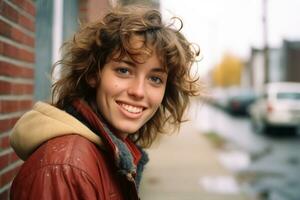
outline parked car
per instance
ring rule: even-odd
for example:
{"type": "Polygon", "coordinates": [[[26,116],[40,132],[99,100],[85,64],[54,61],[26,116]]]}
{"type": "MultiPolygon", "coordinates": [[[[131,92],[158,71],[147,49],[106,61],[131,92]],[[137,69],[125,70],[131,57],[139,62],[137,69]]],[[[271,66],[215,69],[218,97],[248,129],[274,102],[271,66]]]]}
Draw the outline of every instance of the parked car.
{"type": "Polygon", "coordinates": [[[234,115],[248,115],[249,106],[255,101],[256,97],[256,96],[253,90],[249,89],[239,89],[241,90],[237,90],[235,93],[231,94],[228,98],[227,108],[228,112],[234,115]]]}
{"type": "Polygon", "coordinates": [[[282,82],[275,83],[271,83],[267,84],[264,90],[263,95],[256,100],[250,107],[250,115],[253,125],[260,131],[264,131],[269,128],[274,127],[290,127],[299,129],[300,125],[300,83],[282,82]]]}
{"type": "Polygon", "coordinates": [[[251,103],[253,103],[256,97],[254,92],[252,89],[248,88],[234,87],[230,87],[232,88],[221,89],[223,88],[215,88],[213,92],[212,93],[212,100],[211,102],[216,106],[234,115],[247,115],[248,113],[248,108],[251,103]]]}

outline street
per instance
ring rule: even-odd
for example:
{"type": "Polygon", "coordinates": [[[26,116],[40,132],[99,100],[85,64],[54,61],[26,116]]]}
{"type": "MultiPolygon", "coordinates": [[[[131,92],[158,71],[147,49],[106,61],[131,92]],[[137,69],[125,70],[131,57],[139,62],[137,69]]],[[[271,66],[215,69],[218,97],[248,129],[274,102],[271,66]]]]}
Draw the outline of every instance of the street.
{"type": "MultiPolygon", "coordinates": [[[[246,188],[250,193],[261,194],[263,199],[273,200],[277,199],[284,200],[300,200],[300,153],[300,139],[299,135],[294,135],[289,132],[291,130],[273,130],[273,133],[265,134],[267,133],[256,133],[252,128],[250,119],[247,117],[234,117],[219,109],[206,104],[199,109],[190,109],[198,113],[193,113],[195,121],[199,122],[198,128],[202,132],[213,131],[219,134],[229,142],[234,147],[235,151],[242,152],[245,156],[249,157],[250,162],[246,165],[240,167],[236,172],[240,177],[247,177],[251,176],[246,188]]],[[[232,170],[238,168],[236,165],[231,165],[232,170]]]]}
{"type": "MultiPolygon", "coordinates": [[[[142,199],[168,199],[172,200],[205,199],[244,199],[257,198],[269,200],[299,200],[300,196],[300,137],[295,135],[281,136],[254,133],[249,118],[245,117],[234,117],[221,110],[199,101],[195,100],[189,110],[188,114],[190,121],[185,124],[178,135],[164,137],[154,148],[150,149],[150,163],[145,173],[145,180],[142,186],[142,199]],[[196,151],[203,151],[207,146],[207,138],[203,136],[207,133],[214,133],[225,140],[225,145],[221,148],[216,148],[205,153],[196,151]],[[205,164],[209,165],[207,159],[221,164],[219,170],[209,170],[205,171],[205,164]],[[183,155],[188,148],[193,148],[192,152],[197,156],[183,155]],[[163,169],[159,168],[163,165],[154,162],[162,163],[167,161],[163,169]],[[197,134],[189,137],[187,132],[192,132],[197,134]],[[198,167],[198,172],[197,169],[186,168],[190,166],[198,167]],[[160,182],[171,183],[167,187],[160,182]],[[163,171],[165,177],[160,177],[163,171]],[[217,175],[219,178],[211,179],[217,175]],[[174,148],[167,150],[163,148],[170,148],[174,148]],[[199,148],[195,147],[199,144],[199,148]]],[[[209,163],[212,167],[219,164],[215,164],[209,163]]]]}

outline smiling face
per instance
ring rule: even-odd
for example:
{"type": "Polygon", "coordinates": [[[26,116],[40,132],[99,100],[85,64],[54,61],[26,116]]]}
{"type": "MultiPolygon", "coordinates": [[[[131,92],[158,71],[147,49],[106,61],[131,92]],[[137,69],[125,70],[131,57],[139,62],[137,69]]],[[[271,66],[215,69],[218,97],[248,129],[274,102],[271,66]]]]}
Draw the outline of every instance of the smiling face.
{"type": "Polygon", "coordinates": [[[143,63],[136,63],[126,57],[119,61],[111,60],[104,65],[100,75],[100,81],[96,87],[96,100],[98,108],[105,119],[116,131],[121,137],[125,138],[129,134],[134,133],[140,129],[155,113],[159,107],[163,99],[165,91],[167,78],[167,74],[164,70],[155,52],[153,51],[152,55],[145,59],[143,63]]]}

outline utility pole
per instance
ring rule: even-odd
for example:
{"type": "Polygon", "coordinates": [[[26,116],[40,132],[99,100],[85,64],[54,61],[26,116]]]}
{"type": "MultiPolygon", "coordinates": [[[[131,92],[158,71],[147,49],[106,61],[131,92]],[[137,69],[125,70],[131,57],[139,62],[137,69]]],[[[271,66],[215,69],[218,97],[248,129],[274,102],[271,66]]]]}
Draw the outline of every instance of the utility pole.
{"type": "Polygon", "coordinates": [[[265,73],[264,82],[267,83],[269,82],[269,72],[270,68],[269,63],[269,53],[268,36],[268,32],[267,9],[268,0],[262,0],[262,13],[263,37],[263,41],[264,45],[263,49],[264,61],[264,71],[265,73]]]}

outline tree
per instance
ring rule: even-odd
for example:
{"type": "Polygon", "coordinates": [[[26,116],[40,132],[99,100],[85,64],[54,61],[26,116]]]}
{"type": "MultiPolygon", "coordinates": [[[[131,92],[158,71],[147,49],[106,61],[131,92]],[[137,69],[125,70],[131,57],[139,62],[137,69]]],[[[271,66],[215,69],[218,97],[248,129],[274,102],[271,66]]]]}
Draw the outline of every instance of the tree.
{"type": "Polygon", "coordinates": [[[228,53],[226,53],[223,57],[221,61],[214,69],[212,75],[214,85],[224,87],[235,86],[240,85],[242,71],[243,69],[243,63],[240,58],[228,53]]]}

